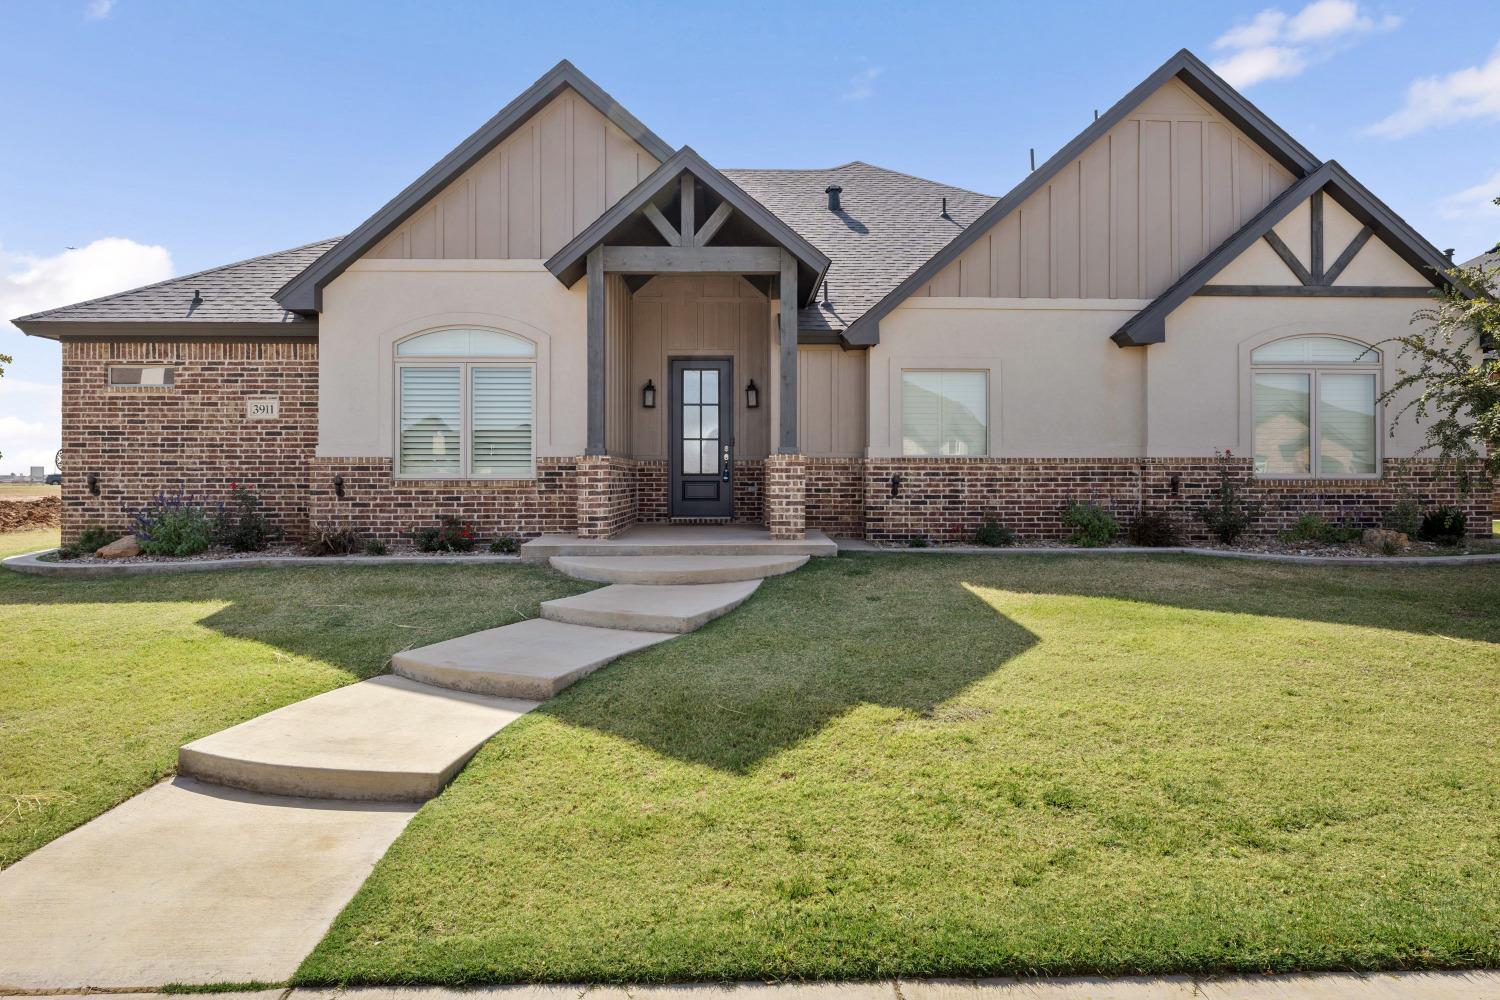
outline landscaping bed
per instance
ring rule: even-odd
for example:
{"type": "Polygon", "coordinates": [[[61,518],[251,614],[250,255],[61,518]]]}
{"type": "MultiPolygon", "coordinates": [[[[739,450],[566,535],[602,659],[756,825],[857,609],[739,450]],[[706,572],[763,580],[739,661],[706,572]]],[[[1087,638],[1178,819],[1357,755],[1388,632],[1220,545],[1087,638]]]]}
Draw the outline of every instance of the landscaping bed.
{"type": "Polygon", "coordinates": [[[1500,956],[1500,572],[1494,565],[1436,566],[1422,572],[1101,553],[1097,558],[844,555],[765,582],[753,602],[695,633],[619,660],[491,740],[446,793],[423,808],[300,971],[299,981],[320,984],[654,981],[1092,973],[1113,974],[1494,966],[1500,956]]]}

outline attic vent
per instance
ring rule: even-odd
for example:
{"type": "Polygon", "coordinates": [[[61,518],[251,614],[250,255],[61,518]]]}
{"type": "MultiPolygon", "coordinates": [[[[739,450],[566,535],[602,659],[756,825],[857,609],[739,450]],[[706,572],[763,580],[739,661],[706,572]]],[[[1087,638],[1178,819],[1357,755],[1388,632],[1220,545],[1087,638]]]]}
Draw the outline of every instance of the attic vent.
{"type": "Polygon", "coordinates": [[[842,191],[841,187],[837,185],[830,185],[824,190],[828,197],[828,208],[830,211],[837,212],[841,210],[840,195],[842,191]]]}

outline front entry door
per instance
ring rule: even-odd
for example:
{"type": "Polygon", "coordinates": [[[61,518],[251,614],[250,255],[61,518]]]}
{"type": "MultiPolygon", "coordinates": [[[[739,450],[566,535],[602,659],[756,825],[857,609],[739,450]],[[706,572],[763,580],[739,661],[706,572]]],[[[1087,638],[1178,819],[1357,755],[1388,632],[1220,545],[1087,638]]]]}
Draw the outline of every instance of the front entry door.
{"type": "Polygon", "coordinates": [[[730,518],[733,498],[732,359],[692,359],[672,359],[669,363],[669,389],[670,517],[730,518]]]}

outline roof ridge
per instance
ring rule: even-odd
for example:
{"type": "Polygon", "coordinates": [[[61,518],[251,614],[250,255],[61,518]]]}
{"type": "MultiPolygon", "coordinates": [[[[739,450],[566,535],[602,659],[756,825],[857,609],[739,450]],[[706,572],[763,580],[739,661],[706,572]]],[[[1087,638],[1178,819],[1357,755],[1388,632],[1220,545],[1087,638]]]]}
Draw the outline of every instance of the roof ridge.
{"type": "Polygon", "coordinates": [[[326,243],[335,243],[343,239],[341,235],[255,256],[237,261],[169,278],[156,282],[89,299],[54,307],[18,317],[10,322],[14,322],[42,319],[53,313],[103,302],[174,283],[201,277],[270,258],[280,256],[326,243]]]}
{"type": "Polygon", "coordinates": [[[886,167],[866,161],[856,159],[833,167],[807,168],[774,168],[732,167],[720,168],[723,173],[830,173],[856,166],[865,167],[912,180],[984,198],[996,199],[1000,196],[993,195],[941,181],[886,167]]]}

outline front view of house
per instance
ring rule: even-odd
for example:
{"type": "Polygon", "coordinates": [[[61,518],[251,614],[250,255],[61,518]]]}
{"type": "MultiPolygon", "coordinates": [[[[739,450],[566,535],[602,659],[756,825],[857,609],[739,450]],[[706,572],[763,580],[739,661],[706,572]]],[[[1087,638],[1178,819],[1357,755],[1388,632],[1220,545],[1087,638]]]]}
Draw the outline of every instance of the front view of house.
{"type": "Polygon", "coordinates": [[[1445,258],[1335,162],[1317,159],[1187,51],[1177,54],[1001,199],[856,162],[826,169],[727,170],[665,142],[569,63],[560,64],[349,235],[15,320],[23,332],[62,341],[64,535],[119,525],[157,492],[181,490],[210,502],[251,483],[289,538],[322,524],[396,540],[446,514],[468,519],[480,534],[612,536],[635,522],[761,522],[782,539],[813,529],[882,541],[967,539],[987,516],[1027,536],[1057,536],[1068,500],[1095,500],[1125,520],[1147,509],[1176,514],[1190,535],[1226,450],[1270,532],[1307,513],[1368,527],[1406,491],[1421,502],[1478,505],[1416,454],[1422,429],[1404,420],[1393,438],[1380,395],[1396,374],[1391,344],[1444,278],[1445,258]]]}

